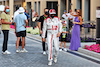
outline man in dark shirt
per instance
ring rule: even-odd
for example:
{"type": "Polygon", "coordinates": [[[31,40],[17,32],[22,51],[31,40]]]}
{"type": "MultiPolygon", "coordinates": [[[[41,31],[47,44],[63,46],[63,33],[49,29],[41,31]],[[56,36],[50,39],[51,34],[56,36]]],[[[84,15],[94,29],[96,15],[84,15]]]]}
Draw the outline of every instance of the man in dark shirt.
{"type": "MultiPolygon", "coordinates": [[[[49,10],[50,9],[46,8],[44,10],[44,15],[40,16],[38,25],[40,32],[40,37],[43,32],[42,30],[43,26],[43,23],[45,19],[49,16],[49,10]]],[[[43,53],[45,55],[46,55],[45,44],[46,43],[42,41],[43,53]]],[[[47,37],[47,36],[48,35],[44,36],[47,37]]]]}

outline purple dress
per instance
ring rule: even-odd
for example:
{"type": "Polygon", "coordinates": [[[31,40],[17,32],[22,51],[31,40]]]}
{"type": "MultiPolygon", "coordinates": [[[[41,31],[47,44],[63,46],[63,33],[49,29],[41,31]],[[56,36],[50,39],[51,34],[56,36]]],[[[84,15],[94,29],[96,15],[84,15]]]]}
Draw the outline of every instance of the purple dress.
{"type": "MultiPolygon", "coordinates": [[[[79,47],[81,47],[80,34],[80,25],[76,24],[74,24],[73,27],[71,38],[71,42],[70,47],[71,50],[76,50],[77,51],[79,47]]],[[[78,17],[75,17],[74,21],[76,22],[80,22],[78,17]]]]}

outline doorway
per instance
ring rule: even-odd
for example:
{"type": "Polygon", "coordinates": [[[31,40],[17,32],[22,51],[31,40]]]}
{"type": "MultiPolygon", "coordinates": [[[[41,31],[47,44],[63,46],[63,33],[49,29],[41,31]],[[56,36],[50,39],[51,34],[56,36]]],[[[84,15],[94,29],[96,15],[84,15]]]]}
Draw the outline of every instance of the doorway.
{"type": "Polygon", "coordinates": [[[82,0],[77,0],[77,9],[81,9],[82,11],[82,0]]]}
{"type": "Polygon", "coordinates": [[[66,0],[61,0],[61,1],[60,5],[61,3],[60,10],[60,19],[64,13],[64,9],[65,10],[67,11],[66,6],[66,0]]]}
{"type": "MultiPolygon", "coordinates": [[[[85,0],[85,4],[84,17],[84,21],[90,21],[90,4],[91,6],[90,2],[91,4],[90,0],[85,0]]],[[[90,31],[90,29],[89,27],[87,31],[89,31],[87,33],[91,32],[90,31]]]]}
{"type": "Polygon", "coordinates": [[[55,2],[47,1],[47,8],[50,9],[55,9],[56,11],[56,16],[58,16],[58,2],[56,0],[55,2]]]}

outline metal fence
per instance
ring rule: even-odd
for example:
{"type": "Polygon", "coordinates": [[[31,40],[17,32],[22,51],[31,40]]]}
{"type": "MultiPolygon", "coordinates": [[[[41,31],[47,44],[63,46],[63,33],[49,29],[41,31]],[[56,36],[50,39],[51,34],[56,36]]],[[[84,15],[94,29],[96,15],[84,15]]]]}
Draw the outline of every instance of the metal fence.
{"type": "Polygon", "coordinates": [[[81,40],[85,41],[86,42],[93,42],[97,40],[95,40],[96,38],[96,22],[94,21],[84,21],[84,22],[81,27],[81,31],[80,34],[81,40]]]}

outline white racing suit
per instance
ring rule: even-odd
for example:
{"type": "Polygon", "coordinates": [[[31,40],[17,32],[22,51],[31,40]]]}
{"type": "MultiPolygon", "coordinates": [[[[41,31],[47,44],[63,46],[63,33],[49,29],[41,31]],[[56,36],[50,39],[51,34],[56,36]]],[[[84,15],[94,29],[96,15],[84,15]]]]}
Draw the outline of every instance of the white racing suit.
{"type": "Polygon", "coordinates": [[[57,56],[59,49],[59,37],[57,37],[58,32],[62,32],[62,25],[59,18],[57,17],[52,18],[54,19],[48,18],[44,20],[43,28],[43,32],[42,37],[45,38],[45,34],[47,29],[47,37],[48,51],[48,60],[51,61],[53,60],[52,55],[53,57],[53,53],[54,51],[54,57],[58,57],[57,56]],[[53,51],[53,45],[54,47],[55,50],[53,51]]]}

